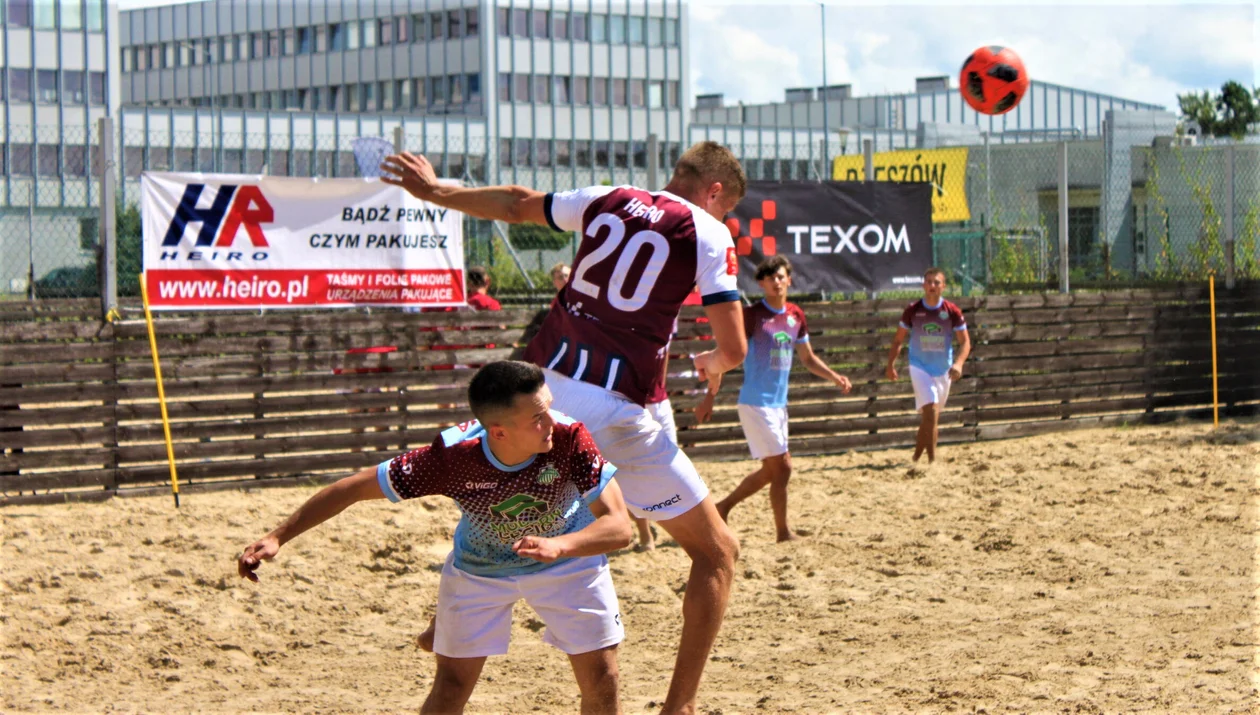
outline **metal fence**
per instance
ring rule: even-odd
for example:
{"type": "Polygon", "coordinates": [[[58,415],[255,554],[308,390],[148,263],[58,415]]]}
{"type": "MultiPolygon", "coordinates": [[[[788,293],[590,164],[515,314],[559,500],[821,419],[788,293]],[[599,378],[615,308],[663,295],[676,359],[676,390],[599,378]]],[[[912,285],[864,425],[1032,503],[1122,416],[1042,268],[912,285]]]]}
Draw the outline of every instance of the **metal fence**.
{"type": "MultiPolygon", "coordinates": [[[[989,143],[952,148],[967,150],[963,184],[967,210],[964,220],[938,220],[934,227],[933,262],[947,269],[964,291],[1058,286],[1064,254],[1070,286],[1205,279],[1208,274],[1260,279],[1260,143],[1186,144],[1182,140],[1115,133],[1098,141],[989,143]],[[1060,182],[1066,187],[1067,206],[1060,206],[1060,182]],[[1066,150],[1066,175],[1061,171],[1060,146],[1066,150]]],[[[98,296],[103,154],[99,130],[68,126],[10,126],[0,157],[5,172],[0,190],[0,299],[98,296]]],[[[137,290],[140,266],[139,177],[144,170],[224,172],[292,176],[359,176],[352,145],[357,136],[248,133],[180,132],[130,128],[110,136],[118,180],[116,209],[119,293],[127,295],[137,290]]],[[[575,243],[565,235],[527,238],[489,222],[469,219],[466,225],[466,261],[487,266],[501,289],[548,291],[546,272],[557,262],[572,260],[575,243]]],[[[752,180],[819,180],[833,176],[836,142],[825,159],[821,142],[759,141],[732,145],[752,180]]],[[[429,156],[441,175],[480,185],[492,177],[500,146],[481,137],[406,134],[385,139],[429,156]]],[[[574,169],[555,165],[530,169],[532,174],[548,174],[547,188],[570,188],[574,169]]],[[[596,183],[619,179],[614,168],[584,170],[580,179],[596,183]]],[[[927,167],[918,175],[934,182],[939,193],[951,185],[927,167]]],[[[666,176],[677,146],[661,149],[661,177],[666,176]]]]}

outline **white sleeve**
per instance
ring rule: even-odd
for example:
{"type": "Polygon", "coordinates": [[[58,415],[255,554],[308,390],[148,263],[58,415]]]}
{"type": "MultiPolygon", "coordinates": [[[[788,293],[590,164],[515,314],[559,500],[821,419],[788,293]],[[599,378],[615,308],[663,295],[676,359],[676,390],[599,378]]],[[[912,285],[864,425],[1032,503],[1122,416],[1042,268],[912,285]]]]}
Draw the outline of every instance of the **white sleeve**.
{"type": "Polygon", "coordinates": [[[704,221],[696,214],[697,244],[697,262],[696,283],[705,306],[721,303],[740,300],[737,286],[738,262],[733,241],[727,227],[715,220],[704,221]]]}
{"type": "Polygon", "coordinates": [[[579,231],[583,229],[582,221],[586,210],[593,201],[606,195],[617,187],[607,186],[592,186],[584,188],[561,192],[548,193],[544,200],[544,210],[549,226],[557,231],[579,231]]]}

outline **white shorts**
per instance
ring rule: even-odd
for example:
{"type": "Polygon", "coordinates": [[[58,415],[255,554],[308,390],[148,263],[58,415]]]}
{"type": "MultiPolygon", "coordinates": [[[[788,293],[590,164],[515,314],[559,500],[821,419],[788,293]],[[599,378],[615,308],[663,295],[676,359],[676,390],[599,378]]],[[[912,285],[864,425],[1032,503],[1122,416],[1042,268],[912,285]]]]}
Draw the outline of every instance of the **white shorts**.
{"type": "Polygon", "coordinates": [[[671,440],[678,444],[677,433],[672,404],[668,399],[661,402],[647,404],[646,408],[653,418],[657,420],[671,440]]]}
{"type": "Polygon", "coordinates": [[[447,559],[442,571],[439,590],[434,645],[435,653],[452,658],[472,658],[507,654],[510,638],[513,606],[523,598],[545,623],[544,641],[570,655],[585,653],[620,643],[625,638],[618,603],[606,556],[576,558],[541,571],[524,575],[491,578],[473,575],[453,567],[453,552],[447,559]]]}
{"type": "Polygon", "coordinates": [[[940,376],[933,376],[918,367],[910,366],[909,371],[911,383],[914,391],[916,410],[920,410],[926,405],[936,403],[939,409],[943,409],[947,401],[952,381],[948,374],[940,376]]]}
{"type": "Polygon", "coordinates": [[[544,368],[547,383],[554,397],[553,408],[584,424],[605,458],[617,468],[616,478],[632,515],[663,521],[682,515],[696,506],[708,496],[709,491],[691,461],[648,410],[621,395],[592,384],[579,381],[544,368]]]}
{"type": "Polygon", "coordinates": [[[788,453],[788,422],[787,409],[783,407],[766,407],[738,404],[737,408],[739,417],[752,457],[760,460],[788,453]]]}

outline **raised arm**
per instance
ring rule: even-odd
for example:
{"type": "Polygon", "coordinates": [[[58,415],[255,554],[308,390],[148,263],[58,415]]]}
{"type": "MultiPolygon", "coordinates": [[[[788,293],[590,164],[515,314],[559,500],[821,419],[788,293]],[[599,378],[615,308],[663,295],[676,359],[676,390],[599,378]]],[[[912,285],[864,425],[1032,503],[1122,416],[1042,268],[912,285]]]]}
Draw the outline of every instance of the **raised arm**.
{"type": "Polygon", "coordinates": [[[889,355],[885,373],[888,379],[895,381],[898,379],[898,373],[896,369],[895,364],[909,331],[905,328],[899,326],[893,340],[889,355]]]}
{"type": "Polygon", "coordinates": [[[238,560],[238,572],[241,577],[255,582],[259,580],[255,572],[263,560],[270,560],[275,557],[282,546],[306,531],[332,518],[351,505],[360,501],[386,498],[377,481],[377,467],[372,467],[340,480],[326,487],[310,498],[287,519],[263,538],[247,547],[238,560]]]}
{"type": "Polygon", "coordinates": [[[545,194],[523,186],[505,185],[473,188],[439,183],[431,163],[424,156],[403,152],[386,158],[381,165],[383,182],[403,188],[415,197],[478,218],[516,223],[529,222],[543,225],[547,223],[544,210],[545,194]]]}
{"type": "Polygon", "coordinates": [[[593,556],[628,547],[633,542],[633,531],[619,486],[614,478],[607,483],[589,507],[596,520],[578,531],[554,537],[525,536],[513,545],[513,550],[516,554],[547,563],[566,557],[593,556]]]}

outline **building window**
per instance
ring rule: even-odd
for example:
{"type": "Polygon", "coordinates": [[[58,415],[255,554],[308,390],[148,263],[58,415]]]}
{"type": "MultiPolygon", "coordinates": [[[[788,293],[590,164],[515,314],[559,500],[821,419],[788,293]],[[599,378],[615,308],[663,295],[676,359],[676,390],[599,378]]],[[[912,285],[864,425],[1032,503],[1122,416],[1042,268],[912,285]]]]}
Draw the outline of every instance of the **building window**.
{"type": "Polygon", "coordinates": [[[549,12],[544,10],[532,10],[532,34],[534,38],[544,39],[550,37],[550,27],[549,12]]]}
{"type": "Polygon", "coordinates": [[[344,26],[338,23],[328,25],[329,50],[334,51],[342,51],[346,49],[345,44],[345,39],[344,26]]]}
{"type": "Polygon", "coordinates": [[[409,42],[410,36],[410,32],[411,19],[407,16],[400,16],[394,19],[394,27],[395,35],[394,42],[400,44],[409,42]]]}
{"type": "Polygon", "coordinates": [[[83,30],[82,0],[60,0],[60,5],[61,29],[66,30],[83,30]]]}
{"type": "Polygon", "coordinates": [[[538,103],[546,103],[550,102],[550,84],[551,78],[546,75],[536,75],[534,78],[534,95],[533,100],[538,103]]]}
{"type": "Polygon", "coordinates": [[[530,75],[524,74],[518,74],[514,76],[514,86],[513,101],[518,102],[527,102],[531,101],[531,80],[530,75]]]}
{"type": "Polygon", "coordinates": [[[497,84],[497,97],[499,102],[507,102],[511,101],[511,75],[507,73],[499,73],[497,84]]]}
{"type": "Polygon", "coordinates": [[[234,61],[235,53],[235,46],[231,37],[220,38],[219,46],[220,54],[220,61],[225,63],[234,61]]]}
{"type": "Polygon", "coordinates": [[[80,71],[65,71],[63,80],[64,84],[65,102],[76,104],[86,104],[87,100],[84,83],[84,73],[80,71]]]}
{"type": "Polygon", "coordinates": [[[205,39],[201,45],[201,52],[204,64],[211,64],[216,62],[216,53],[217,49],[216,44],[216,40],[212,39],[205,39]]]}
{"type": "Polygon", "coordinates": [[[281,37],[279,31],[271,31],[267,33],[267,40],[266,57],[277,57],[281,56],[281,37]]]}
{"type": "Polygon", "coordinates": [[[679,30],[679,20],[676,18],[667,18],[665,21],[665,43],[667,46],[674,47],[678,46],[679,30]]]}
{"type": "Polygon", "coordinates": [[[331,86],[327,88],[327,102],[325,106],[326,110],[335,112],[341,110],[342,91],[340,86],[331,86]]]}
{"type": "Polygon", "coordinates": [[[132,59],[133,55],[133,51],[130,47],[121,49],[121,69],[123,73],[131,72],[133,67],[132,59]]]}
{"type": "Polygon", "coordinates": [[[31,71],[26,69],[15,69],[11,68],[9,71],[9,97],[12,101],[19,102],[30,102],[32,99],[31,82],[32,84],[31,71]]]}
{"type": "Polygon", "coordinates": [[[411,38],[413,42],[423,42],[427,37],[427,29],[426,16],[422,13],[411,15],[411,38]]]}
{"type": "Polygon", "coordinates": [[[627,142],[623,141],[613,142],[614,164],[614,168],[628,168],[628,149],[627,142]]]}
{"type": "Polygon", "coordinates": [[[555,165],[558,167],[567,167],[571,166],[572,158],[571,141],[566,139],[561,139],[554,142],[554,151],[555,165]]]}
{"type": "Polygon", "coordinates": [[[630,87],[630,106],[635,107],[644,107],[645,103],[644,80],[640,79],[633,79],[629,81],[630,87]]]}
{"type": "Polygon", "coordinates": [[[507,37],[511,36],[510,11],[507,7],[498,7],[496,10],[496,31],[498,36],[503,37],[507,37]]]}
{"type": "Polygon", "coordinates": [[[16,27],[27,28],[31,27],[31,0],[7,0],[7,24],[12,27],[16,27]]]}
{"type": "Polygon", "coordinates": [[[662,108],[664,99],[664,81],[654,81],[649,83],[647,87],[648,91],[647,103],[649,108],[662,108]]]}
{"type": "Polygon", "coordinates": [[[38,101],[42,104],[56,104],[58,101],[58,74],[56,70],[37,70],[38,96],[38,101]]]}
{"type": "Polygon", "coordinates": [[[628,19],[629,37],[630,44],[640,45],[644,44],[645,40],[644,24],[645,18],[641,16],[633,16],[628,19]]]}
{"type": "Polygon", "coordinates": [[[444,31],[444,15],[440,12],[431,12],[429,18],[429,27],[430,33],[429,38],[432,40],[442,39],[444,31]]]}
{"type": "Polygon", "coordinates": [[[532,140],[526,139],[514,139],[514,160],[517,166],[526,166],[530,165],[531,161],[532,140]]]}
{"type": "Polygon", "coordinates": [[[360,42],[361,38],[359,22],[349,22],[343,24],[345,35],[346,50],[356,50],[360,48],[360,42]]]}
{"type": "Polygon", "coordinates": [[[172,68],[176,67],[176,60],[175,45],[169,42],[162,45],[163,53],[163,68],[172,68]]]}
{"type": "Polygon", "coordinates": [[[411,91],[413,83],[409,80],[399,80],[395,82],[395,104],[398,109],[405,110],[413,108],[411,91]]]}
{"type": "Polygon", "coordinates": [[[481,102],[480,74],[470,73],[465,76],[465,89],[468,102],[481,102]]]}
{"type": "Polygon", "coordinates": [[[569,15],[565,12],[556,11],[552,13],[552,36],[556,39],[568,39],[569,35],[569,15]]]}
{"type": "Polygon", "coordinates": [[[618,14],[610,16],[609,29],[609,42],[612,44],[625,44],[627,40],[626,19],[623,15],[618,14]]]}
{"type": "Polygon", "coordinates": [[[196,63],[192,59],[188,44],[184,42],[178,42],[176,56],[176,67],[189,66],[196,63]]]}
{"type": "Polygon", "coordinates": [[[593,14],[590,18],[590,39],[592,43],[603,43],[608,41],[608,19],[606,15],[600,14],[593,14]]]}
{"type": "Polygon", "coordinates": [[[647,18],[648,38],[648,45],[654,47],[658,47],[663,44],[664,26],[664,19],[657,17],[647,18]]]}
{"type": "Polygon", "coordinates": [[[499,140],[498,149],[498,155],[501,165],[506,167],[512,166],[512,146],[511,139],[503,138],[499,140]]]}
{"type": "Polygon", "coordinates": [[[377,22],[370,20],[365,20],[360,23],[362,38],[362,48],[369,48],[377,46],[377,37],[376,33],[377,27],[377,22]]]}
{"type": "Polygon", "coordinates": [[[377,33],[380,46],[390,45],[394,43],[394,30],[395,22],[393,18],[385,18],[377,21],[377,33]]]}
{"type": "Polygon", "coordinates": [[[292,56],[297,54],[296,39],[296,31],[291,28],[283,31],[283,40],[282,51],[285,56],[292,56]]]}
{"type": "Polygon", "coordinates": [[[356,85],[348,85],[346,88],[346,94],[349,100],[349,104],[348,111],[357,112],[361,110],[362,92],[360,88],[356,85]]]}
{"type": "Polygon", "coordinates": [[[444,106],[447,100],[446,93],[447,85],[442,77],[432,77],[429,81],[430,99],[430,106],[444,106]]]}
{"type": "Polygon", "coordinates": [[[597,168],[604,168],[609,167],[610,163],[611,149],[610,142],[606,141],[596,141],[594,144],[594,166],[597,168]]]}
{"type": "Polygon", "coordinates": [[[266,37],[265,33],[259,32],[251,34],[252,47],[250,57],[252,59],[260,59],[266,57],[266,37]]]}
{"type": "Polygon", "coordinates": [[[587,140],[575,140],[574,165],[580,168],[590,168],[591,162],[590,142],[587,140]]]}
{"type": "Polygon", "coordinates": [[[589,103],[589,83],[590,79],[587,77],[573,77],[572,89],[573,103],[579,105],[585,105],[589,103]]]}
{"type": "Polygon", "coordinates": [[[249,57],[249,50],[250,46],[249,41],[249,36],[245,34],[236,35],[237,39],[237,46],[236,59],[239,61],[246,61],[249,57]]]}
{"type": "Polygon", "coordinates": [[[104,25],[104,4],[105,0],[86,0],[87,18],[87,28],[89,32],[99,32],[103,31],[104,25]]]}
{"type": "Polygon", "coordinates": [[[668,81],[666,84],[666,100],[668,108],[678,108],[680,105],[680,85],[678,81],[668,81]]]}
{"type": "Polygon", "coordinates": [[[447,78],[448,88],[448,99],[450,104],[458,106],[463,104],[465,100],[464,93],[464,88],[463,75],[452,75],[447,78]]]}
{"type": "Polygon", "coordinates": [[[1094,249],[1097,242],[1100,211],[1099,207],[1069,207],[1068,214],[1069,258],[1072,265],[1083,266],[1090,264],[1091,260],[1097,258],[1094,254],[1094,249]]]}
{"type": "Polygon", "coordinates": [[[513,36],[520,38],[529,38],[529,18],[528,11],[523,9],[512,9],[512,20],[511,27],[513,36]]]}
{"type": "Polygon", "coordinates": [[[611,80],[612,88],[612,106],[626,106],[627,102],[626,89],[626,80],[622,78],[615,78],[611,80]]]}
{"type": "Polygon", "coordinates": [[[588,16],[583,13],[573,13],[570,24],[572,39],[578,41],[588,41],[588,16]]]}
{"type": "Polygon", "coordinates": [[[310,54],[312,51],[312,35],[311,28],[302,27],[304,28],[298,28],[296,32],[297,46],[296,50],[298,54],[310,54]]]}
{"type": "Polygon", "coordinates": [[[552,151],[551,140],[545,139],[539,139],[534,141],[534,161],[536,166],[550,167],[552,163],[552,151]]]}
{"type": "Polygon", "coordinates": [[[464,33],[466,37],[475,37],[479,35],[479,16],[477,8],[465,9],[464,22],[464,33]]]}
{"type": "Polygon", "coordinates": [[[591,77],[593,104],[596,106],[607,106],[608,102],[608,79],[601,77],[591,77]]]}
{"type": "Polygon", "coordinates": [[[156,43],[148,46],[149,58],[149,68],[154,70],[162,68],[162,47],[156,43]]]}
{"type": "Polygon", "coordinates": [[[61,149],[60,145],[52,144],[40,144],[36,146],[38,154],[38,175],[46,177],[55,177],[60,174],[61,154],[61,149]]]}
{"type": "Polygon", "coordinates": [[[553,93],[556,104],[567,104],[571,102],[571,78],[567,76],[554,76],[553,93]]]}
{"type": "Polygon", "coordinates": [[[34,4],[34,25],[35,29],[56,29],[56,5],[50,0],[37,0],[34,4]]]}
{"type": "Polygon", "coordinates": [[[464,14],[463,10],[451,10],[446,13],[447,17],[447,37],[450,39],[460,39],[463,35],[462,19],[464,14]]]}

